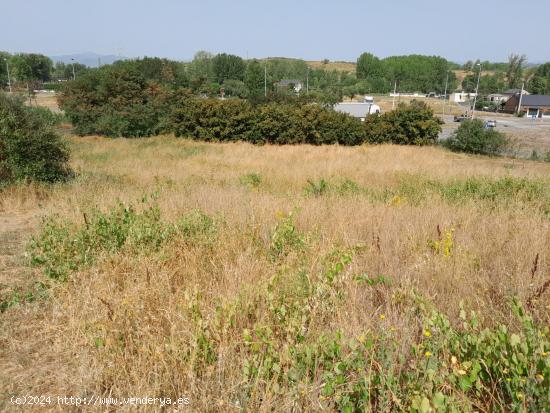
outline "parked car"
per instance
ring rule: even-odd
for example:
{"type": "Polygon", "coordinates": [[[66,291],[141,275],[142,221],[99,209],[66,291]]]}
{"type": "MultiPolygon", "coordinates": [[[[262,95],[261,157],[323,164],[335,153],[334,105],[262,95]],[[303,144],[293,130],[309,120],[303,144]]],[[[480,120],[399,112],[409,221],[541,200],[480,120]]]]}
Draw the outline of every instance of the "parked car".
{"type": "Polygon", "coordinates": [[[462,114],[464,115],[455,115],[454,118],[454,122],[462,122],[470,119],[470,116],[466,114],[462,114]]]}
{"type": "Polygon", "coordinates": [[[496,128],[497,124],[497,121],[495,120],[487,120],[485,124],[485,128],[496,128]]]}

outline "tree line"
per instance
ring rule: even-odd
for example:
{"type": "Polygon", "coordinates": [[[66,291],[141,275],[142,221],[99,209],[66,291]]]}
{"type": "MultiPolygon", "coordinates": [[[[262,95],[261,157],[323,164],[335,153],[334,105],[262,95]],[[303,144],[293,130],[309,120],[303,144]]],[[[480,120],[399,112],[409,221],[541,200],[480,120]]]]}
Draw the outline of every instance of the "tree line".
{"type": "Polygon", "coordinates": [[[357,59],[356,72],[357,78],[364,83],[375,93],[386,93],[394,89],[403,92],[419,92],[428,93],[432,92],[443,94],[445,90],[450,91],[455,90],[458,83],[453,69],[456,69],[456,65],[441,57],[435,56],[412,55],[406,56],[393,56],[381,59],[370,53],[364,53],[357,59]]]}
{"type": "Polygon", "coordinates": [[[477,87],[477,82],[479,76],[479,95],[487,95],[493,93],[500,93],[510,89],[518,89],[522,87],[526,90],[533,94],[550,94],[550,62],[534,66],[529,67],[526,55],[511,54],[507,63],[492,64],[489,62],[470,62],[463,68],[469,71],[462,83],[463,90],[467,92],[474,92],[477,87]]]}
{"type": "MultiPolygon", "coordinates": [[[[393,56],[381,59],[370,53],[363,53],[357,60],[355,73],[329,69],[323,66],[312,69],[305,60],[282,58],[254,59],[246,60],[236,55],[221,53],[215,55],[205,51],[198,51],[191,62],[182,62],[153,57],[114,62],[115,66],[134,67],[147,79],[171,83],[175,86],[188,88],[196,94],[208,96],[218,96],[222,89],[226,96],[255,99],[267,94],[294,94],[292,87],[281,88],[277,85],[280,80],[287,79],[301,83],[303,92],[311,93],[317,100],[329,103],[339,101],[345,96],[352,97],[363,94],[387,93],[396,88],[401,92],[442,93],[446,90],[453,91],[460,87],[470,93],[476,89],[479,69],[484,70],[480,82],[481,94],[495,93],[511,88],[519,88],[525,80],[526,89],[533,93],[550,93],[549,63],[528,68],[525,56],[511,55],[507,63],[470,61],[461,66],[438,56],[411,55],[407,56],[393,56]],[[455,71],[460,69],[469,71],[462,83],[458,82],[455,71]]],[[[0,52],[0,86],[5,88],[8,83],[7,70],[9,66],[12,84],[22,88],[62,80],[71,80],[82,75],[91,69],[77,62],[70,64],[59,62],[54,63],[47,56],[33,53],[21,53],[12,55],[6,52],[0,52]]]]}
{"type": "MultiPolygon", "coordinates": [[[[74,126],[76,133],[81,135],[98,134],[115,137],[142,137],[167,133],[209,141],[243,140],[254,143],[272,143],[283,144],[304,143],[315,144],[338,143],[346,145],[356,145],[367,141],[380,142],[392,140],[394,136],[401,136],[399,143],[421,143],[436,139],[440,129],[438,121],[428,107],[415,105],[410,112],[403,109],[400,116],[382,115],[371,129],[365,126],[371,124],[333,110],[331,106],[311,96],[290,94],[276,94],[247,99],[218,99],[198,95],[188,86],[187,79],[181,78],[166,65],[158,78],[147,77],[145,73],[150,66],[133,62],[122,62],[92,70],[66,84],[58,98],[59,105],[74,126]],[[397,133],[398,124],[415,123],[408,133],[397,133]]],[[[238,67],[234,61],[221,72],[214,68],[214,73],[228,73],[238,67]]]]}

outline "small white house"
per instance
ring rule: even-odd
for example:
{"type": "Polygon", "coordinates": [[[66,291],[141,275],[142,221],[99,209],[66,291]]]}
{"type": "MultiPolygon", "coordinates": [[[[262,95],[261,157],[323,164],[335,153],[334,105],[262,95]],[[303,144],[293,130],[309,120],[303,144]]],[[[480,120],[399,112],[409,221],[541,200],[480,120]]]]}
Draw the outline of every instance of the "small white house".
{"type": "Polygon", "coordinates": [[[459,103],[463,103],[473,99],[476,97],[476,93],[465,92],[461,91],[463,92],[455,92],[450,94],[449,96],[449,100],[450,102],[459,103]]]}
{"type": "Polygon", "coordinates": [[[493,103],[498,104],[505,102],[508,100],[509,96],[502,94],[498,93],[488,94],[487,99],[488,101],[493,103]]]}
{"type": "Polygon", "coordinates": [[[303,88],[303,83],[301,80],[295,79],[283,79],[276,83],[275,85],[277,88],[284,89],[292,88],[293,89],[295,93],[299,93],[303,88]]]}
{"type": "Polygon", "coordinates": [[[377,114],[381,113],[381,109],[378,105],[374,104],[374,99],[369,96],[365,96],[363,102],[347,102],[339,103],[334,106],[334,110],[343,113],[345,113],[353,117],[360,119],[361,121],[365,121],[368,116],[372,114],[377,114]]]}

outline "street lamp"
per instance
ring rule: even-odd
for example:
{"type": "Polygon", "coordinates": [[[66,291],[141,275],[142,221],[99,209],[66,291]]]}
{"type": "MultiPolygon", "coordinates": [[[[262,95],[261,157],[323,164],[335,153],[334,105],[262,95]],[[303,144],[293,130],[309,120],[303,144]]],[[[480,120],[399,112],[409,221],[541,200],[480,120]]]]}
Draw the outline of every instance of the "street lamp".
{"type": "Polygon", "coordinates": [[[474,98],[474,102],[472,110],[472,119],[473,119],[475,112],[476,103],[479,90],[480,79],[482,68],[482,67],[481,63],[477,63],[476,66],[479,66],[478,78],[477,80],[476,93],[474,98]]]}
{"type": "Polygon", "coordinates": [[[443,104],[443,115],[445,115],[446,103],[447,97],[447,93],[449,77],[449,71],[447,71],[446,81],[445,86],[443,104]]]}
{"type": "Polygon", "coordinates": [[[5,60],[7,73],[8,80],[8,84],[10,95],[12,92],[11,79],[10,75],[8,59],[6,56],[5,60]]]}
{"type": "Polygon", "coordinates": [[[75,69],[75,59],[73,58],[70,59],[74,62],[72,64],[73,80],[76,80],[75,69]]]}

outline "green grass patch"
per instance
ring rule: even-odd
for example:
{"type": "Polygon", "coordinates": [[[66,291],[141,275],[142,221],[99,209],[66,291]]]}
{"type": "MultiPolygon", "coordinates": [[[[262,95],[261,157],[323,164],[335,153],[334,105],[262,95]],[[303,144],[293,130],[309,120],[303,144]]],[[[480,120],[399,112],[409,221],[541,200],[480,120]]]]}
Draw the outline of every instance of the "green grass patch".
{"type": "Polygon", "coordinates": [[[183,216],[173,224],[161,219],[160,209],[155,205],[147,207],[140,212],[133,206],[120,203],[105,212],[96,209],[84,214],[80,223],[71,222],[54,217],[44,220],[39,235],[33,238],[28,247],[33,265],[43,267],[46,275],[51,278],[64,281],[70,273],[93,265],[102,254],[114,254],[120,251],[131,254],[149,254],[157,252],[161,247],[177,237],[182,237],[188,240],[210,240],[216,233],[213,219],[199,211],[193,211],[183,216]]]}

